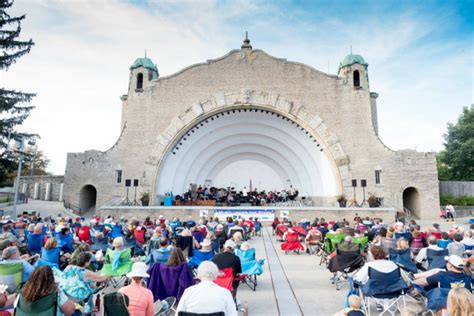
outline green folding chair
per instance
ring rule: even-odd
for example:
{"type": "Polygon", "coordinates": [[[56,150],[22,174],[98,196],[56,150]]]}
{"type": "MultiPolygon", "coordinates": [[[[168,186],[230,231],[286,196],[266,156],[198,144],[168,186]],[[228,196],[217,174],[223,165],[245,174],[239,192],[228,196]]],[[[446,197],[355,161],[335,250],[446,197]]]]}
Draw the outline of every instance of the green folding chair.
{"type": "Polygon", "coordinates": [[[0,284],[8,285],[7,292],[12,293],[18,292],[21,286],[23,273],[23,262],[0,262],[0,284]]]}
{"type": "Polygon", "coordinates": [[[361,251],[365,253],[367,249],[366,249],[368,242],[368,237],[366,236],[362,237],[353,237],[352,239],[352,243],[357,244],[361,245],[360,246],[361,251]]]}
{"type": "Polygon", "coordinates": [[[57,313],[57,307],[58,303],[57,298],[58,295],[56,291],[42,298],[30,303],[25,300],[21,294],[18,303],[15,309],[15,316],[55,316],[57,313]]]}

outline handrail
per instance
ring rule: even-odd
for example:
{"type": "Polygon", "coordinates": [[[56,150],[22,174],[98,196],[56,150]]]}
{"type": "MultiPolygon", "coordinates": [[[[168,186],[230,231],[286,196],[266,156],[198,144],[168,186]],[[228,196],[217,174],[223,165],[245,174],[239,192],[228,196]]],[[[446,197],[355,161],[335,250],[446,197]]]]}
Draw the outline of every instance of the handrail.
{"type": "Polygon", "coordinates": [[[69,202],[69,203],[64,202],[64,204],[63,202],[65,208],[68,209],[72,210],[74,214],[75,213],[79,215],[81,215],[82,211],[81,207],[78,206],[74,204],[69,202]]]}

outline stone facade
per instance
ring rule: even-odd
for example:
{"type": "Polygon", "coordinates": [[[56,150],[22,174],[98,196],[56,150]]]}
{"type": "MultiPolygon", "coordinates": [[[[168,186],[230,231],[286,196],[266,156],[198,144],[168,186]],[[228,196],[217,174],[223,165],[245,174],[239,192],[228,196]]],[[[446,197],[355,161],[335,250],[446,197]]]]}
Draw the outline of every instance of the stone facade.
{"type": "MultiPolygon", "coordinates": [[[[117,184],[117,171],[121,170],[121,179],[140,179],[139,193],[147,191],[151,192],[152,204],[157,203],[156,184],[163,162],[183,135],[198,123],[214,114],[230,109],[249,108],[268,110],[279,114],[297,123],[319,142],[330,160],[339,183],[339,191],[350,198],[354,195],[350,179],[358,179],[357,201],[363,201],[360,179],[367,179],[367,191],[384,198],[384,206],[404,209],[403,193],[406,188],[415,188],[417,193],[416,201],[410,204],[418,218],[436,218],[439,210],[439,197],[435,154],[410,151],[394,151],[385,146],[378,136],[376,93],[370,91],[367,66],[357,62],[340,67],[338,75],[326,74],[307,65],[273,57],[261,50],[255,50],[245,45],[240,49],[231,51],[223,57],[188,67],[170,76],[149,80],[153,75],[143,76],[143,85],[137,90],[137,74],[151,72],[143,66],[131,69],[128,94],[122,97],[122,119],[120,139],[107,151],[88,151],[81,153],[68,153],[64,197],[67,203],[81,204],[81,189],[88,184],[96,189],[97,206],[108,205],[125,196],[124,182],[117,184]],[[355,87],[353,75],[357,70],[360,77],[355,87]],[[375,184],[375,170],[380,174],[380,184],[375,184]]],[[[328,204],[335,205],[335,195],[328,204]]]]}
{"type": "Polygon", "coordinates": [[[64,181],[64,176],[56,176],[42,175],[40,176],[24,176],[20,177],[20,182],[19,191],[26,194],[30,198],[39,200],[54,201],[63,201],[64,181]]]}

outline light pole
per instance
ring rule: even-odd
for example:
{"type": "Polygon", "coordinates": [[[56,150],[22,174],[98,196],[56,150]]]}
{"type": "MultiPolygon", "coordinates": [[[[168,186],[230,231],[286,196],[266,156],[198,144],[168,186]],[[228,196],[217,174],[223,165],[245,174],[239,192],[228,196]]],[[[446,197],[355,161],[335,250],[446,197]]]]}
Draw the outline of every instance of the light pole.
{"type": "MultiPolygon", "coordinates": [[[[17,206],[19,190],[20,179],[22,166],[25,153],[23,150],[24,148],[24,144],[25,138],[21,136],[15,140],[15,145],[16,151],[20,154],[18,167],[16,181],[14,188],[14,193],[13,214],[13,219],[16,220],[17,216],[17,206]]],[[[36,142],[33,139],[29,141],[28,142],[29,145],[34,146],[36,142]]]]}

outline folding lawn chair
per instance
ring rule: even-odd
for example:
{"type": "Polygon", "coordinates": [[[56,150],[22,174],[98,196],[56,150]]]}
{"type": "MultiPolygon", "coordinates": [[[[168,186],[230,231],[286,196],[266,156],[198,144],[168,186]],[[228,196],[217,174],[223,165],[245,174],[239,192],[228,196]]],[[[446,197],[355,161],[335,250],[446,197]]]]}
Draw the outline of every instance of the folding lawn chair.
{"type": "Polygon", "coordinates": [[[112,285],[116,288],[120,286],[126,279],[126,274],[130,272],[132,268],[133,262],[131,259],[131,249],[129,248],[121,251],[119,256],[115,256],[113,249],[107,249],[105,256],[105,262],[106,262],[100,272],[103,275],[112,277],[111,280],[112,285]]]}
{"type": "Polygon", "coordinates": [[[286,236],[286,240],[285,242],[281,244],[281,249],[285,251],[285,254],[288,254],[288,252],[293,251],[297,253],[299,256],[299,250],[304,251],[304,247],[299,241],[299,234],[296,230],[292,232],[287,232],[286,236]]]}
{"type": "Polygon", "coordinates": [[[189,257],[188,265],[191,269],[195,269],[204,261],[208,261],[212,259],[214,255],[213,251],[203,252],[204,251],[194,250],[193,255],[190,259],[189,257]]]}
{"type": "Polygon", "coordinates": [[[17,292],[20,289],[22,281],[24,267],[22,262],[0,262],[0,283],[8,286],[7,290],[11,293],[17,292]]]}
{"type": "Polygon", "coordinates": [[[336,285],[336,290],[340,290],[343,284],[348,281],[348,274],[353,272],[357,270],[363,266],[365,261],[362,255],[360,245],[356,244],[349,244],[352,246],[348,249],[342,249],[342,244],[336,245],[336,256],[331,259],[328,264],[328,268],[334,275],[331,279],[332,283],[336,285]]]}
{"type": "Polygon", "coordinates": [[[404,310],[406,307],[405,295],[408,291],[409,287],[402,278],[400,268],[398,268],[388,273],[381,272],[369,267],[368,272],[369,280],[362,286],[361,290],[364,295],[364,305],[368,315],[371,315],[370,304],[374,302],[378,303],[384,309],[377,315],[381,315],[387,312],[394,316],[399,309],[398,305],[402,300],[404,310]],[[390,309],[396,305],[397,310],[393,311],[390,309]]]}
{"type": "Polygon", "coordinates": [[[331,253],[335,251],[336,247],[336,245],[340,243],[344,240],[345,236],[344,234],[326,234],[324,241],[323,253],[322,253],[319,265],[321,265],[324,263],[328,264],[328,257],[331,253]]]}
{"type": "Polygon", "coordinates": [[[243,251],[239,249],[235,249],[235,254],[240,258],[242,269],[242,274],[247,276],[242,280],[249,288],[255,291],[258,284],[257,280],[257,276],[261,275],[263,272],[263,264],[265,263],[265,259],[256,260],[255,255],[255,248],[253,248],[243,251]]]}

